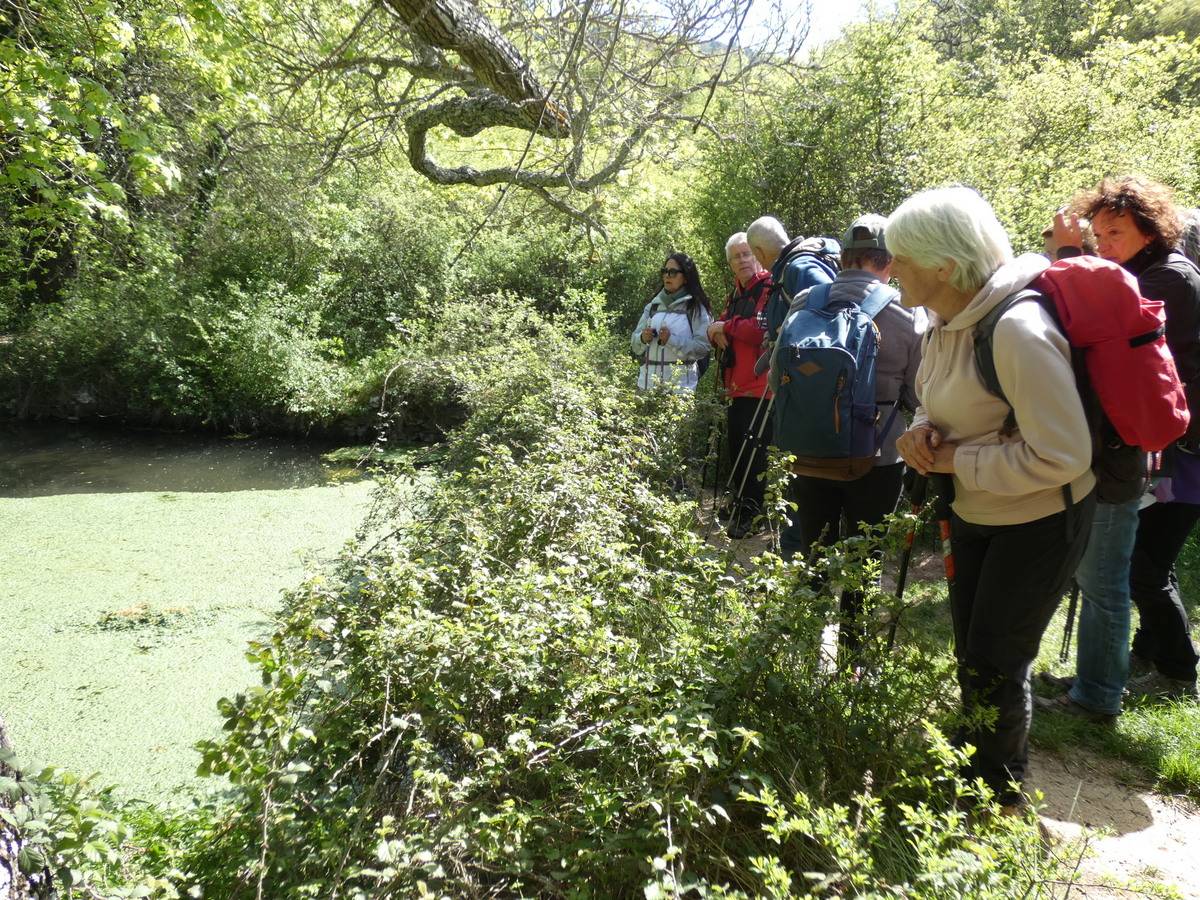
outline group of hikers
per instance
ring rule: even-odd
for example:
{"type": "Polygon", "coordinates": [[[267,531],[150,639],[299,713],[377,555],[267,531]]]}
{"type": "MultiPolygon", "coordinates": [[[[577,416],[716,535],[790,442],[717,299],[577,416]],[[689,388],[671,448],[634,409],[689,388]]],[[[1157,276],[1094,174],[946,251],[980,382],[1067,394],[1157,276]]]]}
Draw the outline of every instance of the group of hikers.
{"type": "MultiPolygon", "coordinates": [[[[1008,235],[987,200],[965,186],[923,190],[887,216],[863,215],[840,238],[790,238],[779,220],[763,216],[729,238],[725,249],[735,286],[715,321],[692,258],[673,252],[661,267],[662,289],[646,306],[631,339],[641,386],[694,391],[705,357],[714,354],[726,399],[731,496],[719,512],[734,540],[752,532],[761,518],[767,445],[775,445],[794,459],[780,549],[786,558],[811,553],[881,522],[899,502],[905,475],[931,480],[950,503],[950,606],[965,725],[956,739],[976,747],[967,775],[982,777],[1007,813],[1022,810],[1032,707],[1112,723],[1129,695],[1195,699],[1197,656],[1174,565],[1200,513],[1200,413],[1193,422],[1187,409],[1200,410],[1200,269],[1183,251],[1196,248],[1200,215],[1176,208],[1169,187],[1141,176],[1109,177],[1072,198],[1043,231],[1044,253],[1014,255],[1008,235]],[[1075,676],[1057,680],[1065,694],[1035,697],[1030,676],[1042,637],[1071,582],[1081,594],[1075,676]],[[1137,604],[1140,625],[1130,644],[1131,605],[1137,604]]],[[[847,591],[840,600],[839,659],[852,660],[866,635],[861,596],[847,591]]]]}

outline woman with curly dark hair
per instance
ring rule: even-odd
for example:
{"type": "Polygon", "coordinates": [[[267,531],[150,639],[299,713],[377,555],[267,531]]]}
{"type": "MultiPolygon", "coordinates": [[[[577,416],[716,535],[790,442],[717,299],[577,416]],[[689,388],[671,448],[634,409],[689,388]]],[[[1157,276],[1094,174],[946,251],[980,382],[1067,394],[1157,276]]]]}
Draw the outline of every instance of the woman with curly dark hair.
{"type": "MultiPolygon", "coordinates": [[[[1136,277],[1143,297],[1165,303],[1167,341],[1186,392],[1193,420],[1185,439],[1167,452],[1162,471],[1170,475],[1156,486],[1157,502],[1139,512],[1140,496],[1105,502],[1103,479],[1099,489],[1100,498],[1087,549],[1076,574],[1084,600],[1080,616],[1076,676],[1066,696],[1038,704],[1085,717],[1108,719],[1120,712],[1122,694],[1128,681],[1131,693],[1195,694],[1197,655],[1189,636],[1189,623],[1174,574],[1174,563],[1196,521],[1200,518],[1200,459],[1195,454],[1200,428],[1200,269],[1175,249],[1183,230],[1170,187],[1141,176],[1109,177],[1072,200],[1071,213],[1091,220],[1099,256],[1119,264],[1136,277]],[[1139,606],[1140,626],[1133,642],[1133,658],[1145,674],[1131,682],[1129,636],[1131,600],[1139,606]]],[[[1078,226],[1058,216],[1055,233],[1061,244],[1079,246],[1078,226]]]]}
{"type": "Polygon", "coordinates": [[[647,389],[664,384],[683,391],[694,391],[699,377],[697,362],[711,351],[707,330],[712,321],[711,305],[703,289],[696,264],[687,254],[677,252],[668,256],[660,272],[663,287],[646,305],[631,338],[631,348],[642,361],[637,387],[647,389]]]}

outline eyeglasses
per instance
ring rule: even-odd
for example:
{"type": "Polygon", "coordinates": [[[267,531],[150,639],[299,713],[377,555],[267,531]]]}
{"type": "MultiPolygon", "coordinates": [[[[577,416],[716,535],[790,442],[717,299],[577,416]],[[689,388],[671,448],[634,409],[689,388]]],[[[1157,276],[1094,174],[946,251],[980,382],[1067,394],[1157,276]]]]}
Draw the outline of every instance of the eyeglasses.
{"type": "Polygon", "coordinates": [[[683,271],[679,269],[667,268],[662,268],[659,275],[665,277],[669,276],[673,277],[683,275],[683,271]]]}

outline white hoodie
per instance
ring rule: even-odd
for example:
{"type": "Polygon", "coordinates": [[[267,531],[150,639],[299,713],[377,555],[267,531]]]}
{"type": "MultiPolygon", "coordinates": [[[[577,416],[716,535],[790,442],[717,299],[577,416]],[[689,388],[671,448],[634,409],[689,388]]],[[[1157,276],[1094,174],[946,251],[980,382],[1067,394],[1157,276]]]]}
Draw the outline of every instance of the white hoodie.
{"type": "Polygon", "coordinates": [[[955,513],[968,522],[986,525],[1020,524],[1063,511],[1062,485],[1069,483],[1076,503],[1093,490],[1096,481],[1090,469],[1093,446],[1072,370],[1069,343],[1040,303],[1018,303],[997,323],[994,335],[994,357],[998,379],[1014,410],[1020,428],[1011,436],[1000,435],[1010,407],[986,389],[974,363],[974,326],[1005,297],[1025,287],[1049,265],[1040,255],[1025,254],[1000,267],[960,314],[945,324],[934,314],[915,386],[920,403],[913,424],[929,423],[938,429],[946,440],[959,443],[954,459],[955,513]]]}

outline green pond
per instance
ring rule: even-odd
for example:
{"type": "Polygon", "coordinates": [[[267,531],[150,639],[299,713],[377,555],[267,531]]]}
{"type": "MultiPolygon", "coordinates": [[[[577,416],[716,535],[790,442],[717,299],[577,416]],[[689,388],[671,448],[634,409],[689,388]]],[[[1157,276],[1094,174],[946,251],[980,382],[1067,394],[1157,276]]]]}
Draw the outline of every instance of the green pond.
{"type": "Polygon", "coordinates": [[[184,797],[197,788],[195,742],[221,730],[215,701],[253,684],[257,677],[244,656],[246,641],[268,636],[284,592],[334,556],[362,522],[373,485],[342,464],[323,464],[320,448],[266,439],[243,440],[67,427],[27,426],[0,421],[0,707],[20,757],[59,766],[117,785],[120,795],[156,801],[184,797]]]}

